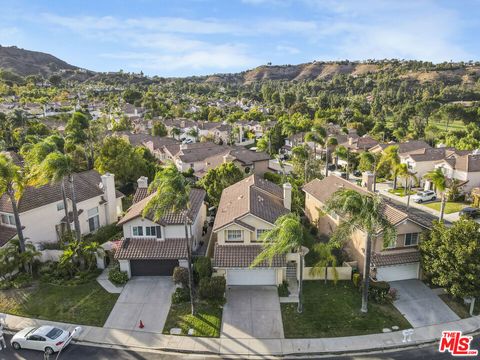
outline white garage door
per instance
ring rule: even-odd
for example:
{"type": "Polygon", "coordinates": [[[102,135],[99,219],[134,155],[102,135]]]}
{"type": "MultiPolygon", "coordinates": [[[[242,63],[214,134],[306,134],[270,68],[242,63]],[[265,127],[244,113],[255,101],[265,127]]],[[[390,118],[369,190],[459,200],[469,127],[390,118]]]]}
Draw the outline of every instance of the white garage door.
{"type": "Polygon", "coordinates": [[[377,280],[382,281],[392,281],[412,279],[417,279],[418,277],[419,263],[411,263],[413,264],[398,265],[385,267],[381,267],[377,268],[377,280]]]}
{"type": "Polygon", "coordinates": [[[227,271],[227,285],[276,285],[276,269],[232,269],[227,271]]]}

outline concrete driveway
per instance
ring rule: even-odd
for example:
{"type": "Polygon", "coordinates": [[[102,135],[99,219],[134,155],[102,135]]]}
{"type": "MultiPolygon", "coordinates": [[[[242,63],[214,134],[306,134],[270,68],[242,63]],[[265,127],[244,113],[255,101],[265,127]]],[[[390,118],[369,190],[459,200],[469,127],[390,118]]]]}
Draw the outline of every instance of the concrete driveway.
{"type": "Polygon", "coordinates": [[[391,287],[397,289],[397,299],[393,304],[405,317],[413,327],[419,327],[455,321],[460,319],[436,294],[421,281],[416,280],[407,280],[390,282],[391,287]]]}
{"type": "Polygon", "coordinates": [[[175,286],[170,276],[166,277],[134,277],[128,281],[120,295],[105,324],[104,327],[116,329],[131,330],[160,333],[162,332],[171,304],[171,296],[175,289],[175,286]],[[143,329],[137,328],[141,319],[145,327],[143,329]]]}
{"type": "Polygon", "coordinates": [[[284,338],[283,326],[277,288],[274,286],[232,286],[227,289],[227,302],[223,310],[221,334],[221,338],[254,338],[261,339],[284,338]]]}

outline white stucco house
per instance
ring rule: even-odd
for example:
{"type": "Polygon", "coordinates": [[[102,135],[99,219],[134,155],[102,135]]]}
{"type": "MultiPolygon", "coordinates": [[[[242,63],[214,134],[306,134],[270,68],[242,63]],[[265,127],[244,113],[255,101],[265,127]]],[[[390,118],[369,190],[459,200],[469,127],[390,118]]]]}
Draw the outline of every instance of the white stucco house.
{"type": "MultiPolygon", "coordinates": [[[[455,179],[459,181],[459,185],[461,185],[463,191],[467,193],[471,191],[472,189],[480,186],[480,153],[474,152],[470,154],[459,156],[453,155],[445,159],[435,162],[434,167],[437,168],[441,168],[445,176],[450,180],[455,179]]],[[[432,186],[427,179],[425,186],[429,190],[432,186]]]]}
{"type": "MultiPolygon", "coordinates": [[[[66,221],[70,221],[72,230],[74,229],[72,209],[72,204],[70,187],[67,181],[67,201],[69,212],[69,219],[66,219],[60,183],[49,184],[41,187],[27,187],[18,202],[19,214],[24,236],[26,241],[38,246],[44,243],[53,243],[58,242],[66,228],[66,221]]],[[[122,212],[122,204],[121,199],[124,195],[115,189],[114,174],[100,175],[95,169],[74,174],[73,180],[75,187],[81,234],[85,235],[96,231],[99,227],[115,223],[122,212]]],[[[0,246],[5,245],[8,241],[17,236],[11,201],[5,195],[0,198],[0,246]]]]}
{"type": "Polygon", "coordinates": [[[192,189],[190,193],[190,205],[188,211],[176,214],[170,212],[156,223],[151,214],[143,217],[143,211],[146,205],[154,195],[148,193],[148,178],[142,177],[137,181],[138,187],[133,200],[133,204],[118,223],[123,227],[123,239],[116,245],[115,258],[119,261],[121,270],[127,272],[128,276],[165,276],[172,275],[175,267],[180,266],[187,266],[187,240],[185,234],[184,218],[187,217],[187,228],[189,239],[192,245],[192,251],[196,250],[200,245],[203,227],[206,219],[206,206],[204,202],[206,192],[202,189],[192,189]]]}

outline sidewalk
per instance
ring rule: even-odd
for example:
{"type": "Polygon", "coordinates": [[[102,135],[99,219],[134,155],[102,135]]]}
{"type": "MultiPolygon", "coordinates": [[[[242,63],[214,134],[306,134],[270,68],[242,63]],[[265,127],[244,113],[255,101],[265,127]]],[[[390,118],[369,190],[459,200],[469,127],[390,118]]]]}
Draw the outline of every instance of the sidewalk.
{"type": "MultiPolygon", "coordinates": [[[[222,356],[235,355],[249,356],[288,355],[311,355],[357,353],[375,351],[391,350],[397,348],[408,347],[437,342],[443,330],[458,330],[467,335],[480,329],[480,315],[470,318],[444,324],[416,328],[411,342],[403,343],[402,331],[349,337],[308,339],[246,339],[206,338],[166,335],[133,330],[119,330],[87,326],[82,326],[83,330],[75,340],[80,343],[103,346],[114,346],[175,352],[206,354],[214,354],[222,356]]],[[[76,325],[25,318],[6,314],[6,327],[14,331],[29,326],[37,326],[47,324],[54,325],[72,330],[76,325]]]]}

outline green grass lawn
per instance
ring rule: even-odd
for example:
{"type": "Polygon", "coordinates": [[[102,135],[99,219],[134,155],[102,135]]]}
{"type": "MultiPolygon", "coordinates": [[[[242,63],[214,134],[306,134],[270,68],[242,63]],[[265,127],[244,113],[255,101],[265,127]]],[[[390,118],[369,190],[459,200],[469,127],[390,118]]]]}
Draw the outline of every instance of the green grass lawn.
{"type": "Polygon", "coordinates": [[[302,314],[297,314],[297,304],[281,304],[285,338],[306,338],[352,336],[376,333],[381,333],[383,328],[390,328],[395,325],[402,329],[411,327],[407,320],[390,304],[378,304],[369,301],[369,310],[367,314],[361,313],[361,292],[349,281],[339,281],[336,286],[331,281],[325,285],[323,281],[304,281],[304,309],[302,314]]]}
{"type": "Polygon", "coordinates": [[[190,328],[194,329],[194,335],[202,337],[219,337],[222,317],[222,306],[210,304],[203,302],[196,303],[196,315],[192,316],[190,313],[191,309],[190,302],[185,302],[187,303],[172,304],[164,327],[163,334],[169,334],[171,328],[182,328],[182,335],[187,335],[190,328]]]}
{"type": "MultiPolygon", "coordinates": [[[[401,197],[406,196],[405,193],[405,191],[403,187],[397,187],[397,189],[389,189],[388,192],[401,197]]],[[[416,192],[412,190],[409,191],[410,195],[414,195],[416,192]]],[[[407,193],[408,195],[408,192],[407,193]]]]}
{"type": "Polygon", "coordinates": [[[97,326],[103,326],[119,295],[106,292],[95,280],[84,284],[73,286],[62,286],[40,283],[31,288],[0,291],[0,312],[21,316],[70,323],[97,326]]]}
{"type": "MultiPolygon", "coordinates": [[[[445,214],[448,214],[458,212],[468,205],[462,202],[447,202],[445,208],[445,214]]],[[[441,203],[441,202],[437,201],[439,202],[435,202],[424,204],[423,205],[435,210],[440,211],[441,203]]]]}
{"type": "MultiPolygon", "coordinates": [[[[449,131],[454,130],[464,130],[466,129],[466,125],[461,121],[456,120],[458,121],[450,121],[448,125],[448,129],[449,131]]],[[[438,122],[432,123],[441,130],[443,130],[442,131],[447,129],[447,122],[445,121],[441,121],[443,122],[438,122]]]]}
{"type": "MultiPolygon", "coordinates": [[[[452,312],[453,311],[462,319],[470,317],[469,311],[470,307],[470,304],[464,304],[463,299],[455,298],[448,294],[443,294],[438,296],[451,308],[452,312]]],[[[474,310],[473,314],[476,315],[480,314],[480,307],[478,299],[475,304],[474,310]]]]}

